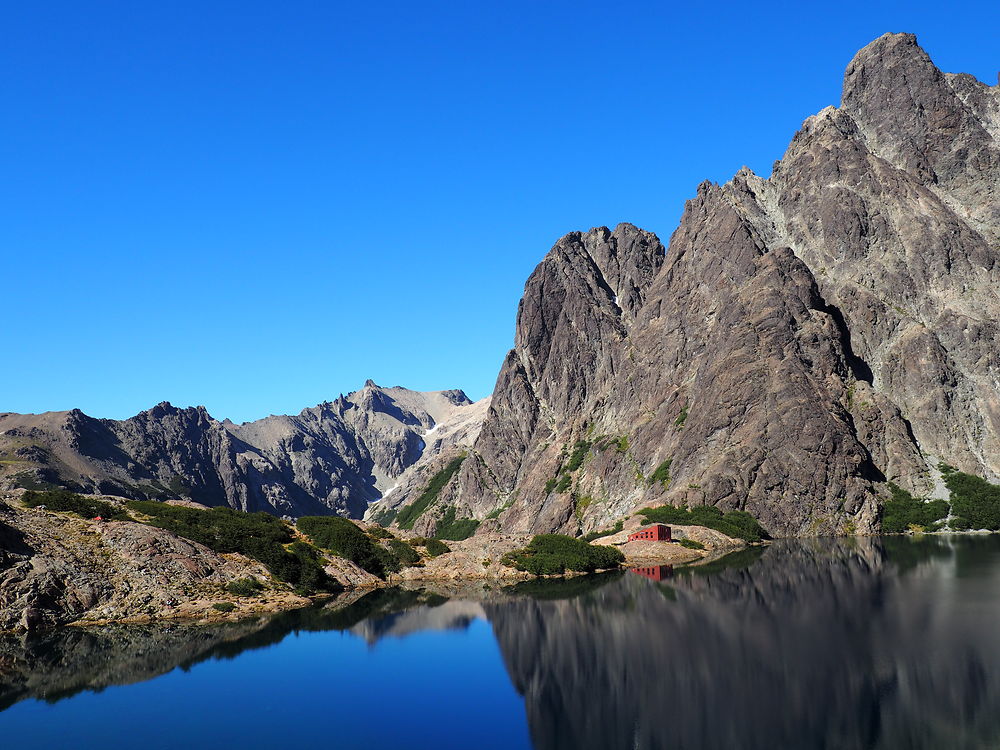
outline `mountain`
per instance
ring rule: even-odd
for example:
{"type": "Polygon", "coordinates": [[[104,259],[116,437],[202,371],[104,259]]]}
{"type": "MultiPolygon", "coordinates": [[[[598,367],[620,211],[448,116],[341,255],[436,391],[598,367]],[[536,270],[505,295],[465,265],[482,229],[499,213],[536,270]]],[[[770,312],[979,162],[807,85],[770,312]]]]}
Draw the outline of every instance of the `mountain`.
{"type": "Polygon", "coordinates": [[[180,409],[165,402],[124,421],[91,418],[78,410],[31,415],[0,414],[0,485],[35,487],[59,485],[82,491],[136,498],[187,498],[209,506],[224,505],[239,509],[293,515],[338,513],[358,518],[409,466],[458,440],[473,440],[479,424],[471,415],[483,413],[461,390],[418,392],[399,387],[383,388],[369,380],[361,390],[290,416],[274,416],[241,424],[216,420],[202,407],[180,409]]]}
{"type": "MultiPolygon", "coordinates": [[[[937,492],[940,461],[995,480],[1000,476],[1000,91],[965,74],[942,74],[910,34],[886,34],[859,51],[846,70],[840,108],[830,107],[807,119],[767,180],[744,168],[724,185],[701,184],[666,248],[655,235],[627,224],[568,234],[557,242],[528,279],[519,308],[514,347],[505,358],[483,427],[466,460],[413,528],[428,534],[444,511],[481,520],[499,514],[498,525],[513,532],[591,531],[649,504],[707,504],[750,511],[775,535],[872,532],[888,480],[920,494],[937,492]]],[[[397,508],[413,502],[426,485],[416,485],[392,499],[397,508]]]]}

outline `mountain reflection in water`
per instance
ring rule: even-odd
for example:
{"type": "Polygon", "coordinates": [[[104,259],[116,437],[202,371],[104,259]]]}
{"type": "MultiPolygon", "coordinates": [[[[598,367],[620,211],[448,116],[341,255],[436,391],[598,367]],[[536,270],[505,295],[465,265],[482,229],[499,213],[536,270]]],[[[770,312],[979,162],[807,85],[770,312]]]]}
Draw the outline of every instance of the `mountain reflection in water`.
{"type": "MultiPolygon", "coordinates": [[[[208,628],[150,627],[71,630],[31,637],[0,637],[0,710],[29,697],[58,702],[84,690],[135,683],[212,659],[232,659],[246,651],[283,644],[289,633],[340,630],[374,644],[395,637],[405,649],[408,635],[430,630],[459,633],[481,618],[490,622],[510,681],[523,697],[530,736],[535,748],[972,748],[1000,746],[1000,536],[798,541],[745,550],[705,566],[649,569],[552,581],[526,581],[499,592],[472,587],[433,590],[383,590],[265,620],[208,628]]],[[[457,719],[441,695],[441,731],[475,734],[475,718],[457,719]]],[[[327,696],[301,696],[305,710],[317,710],[336,698],[335,685],[327,696]]],[[[410,747],[442,747],[441,737],[414,736],[410,747]]],[[[392,719],[394,697],[385,707],[392,719]]]]}

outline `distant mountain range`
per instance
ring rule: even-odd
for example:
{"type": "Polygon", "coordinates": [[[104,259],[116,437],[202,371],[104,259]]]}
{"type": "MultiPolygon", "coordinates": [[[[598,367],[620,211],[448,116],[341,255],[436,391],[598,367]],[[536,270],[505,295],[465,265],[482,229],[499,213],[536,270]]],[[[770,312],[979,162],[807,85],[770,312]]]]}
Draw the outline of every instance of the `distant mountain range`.
{"type": "MultiPolygon", "coordinates": [[[[123,422],[90,418],[78,411],[32,415],[0,415],[0,483],[42,487],[48,483],[135,497],[187,497],[199,502],[281,514],[332,513],[389,520],[422,497],[413,530],[432,535],[443,517],[477,519],[481,529],[573,533],[602,529],[645,505],[671,503],[748,510],[775,536],[875,532],[888,481],[924,496],[941,494],[940,461],[994,481],[1000,478],[1000,87],[938,70],[911,34],[886,34],[859,51],[846,70],[841,104],[808,118],[766,180],[743,168],[725,185],[700,184],[666,248],[657,236],[628,224],[568,234],[557,242],[528,279],[519,308],[514,347],[506,356],[491,400],[472,404],[460,390],[423,393],[375,385],[293,415],[237,425],[212,419],[203,408],[178,409],[164,403],[123,422]]],[[[634,165],[607,165],[608,179],[626,179],[634,165]]]]}
{"type": "Polygon", "coordinates": [[[153,499],[186,498],[204,504],[294,516],[335,513],[358,517],[410,466],[458,441],[467,443],[474,439],[488,400],[473,404],[461,390],[418,392],[399,387],[383,388],[369,380],[361,390],[290,416],[274,416],[241,424],[216,420],[202,407],[179,409],[165,402],[124,421],[91,418],[78,410],[31,415],[0,414],[0,457],[5,485],[40,488],[56,485],[87,492],[153,499]]]}

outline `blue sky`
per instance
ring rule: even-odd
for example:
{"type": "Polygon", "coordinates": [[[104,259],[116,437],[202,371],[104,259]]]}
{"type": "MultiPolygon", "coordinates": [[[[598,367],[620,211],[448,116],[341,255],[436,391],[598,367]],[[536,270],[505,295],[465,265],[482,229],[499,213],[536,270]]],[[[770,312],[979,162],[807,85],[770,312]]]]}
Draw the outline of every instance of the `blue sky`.
{"type": "Polygon", "coordinates": [[[744,164],[766,176],[805,117],[838,100],[843,70],[856,50],[885,31],[912,31],[942,70],[968,72],[993,85],[1000,65],[1000,4],[907,2],[818,4],[575,2],[243,2],[6,3],[2,18],[0,150],[5,167],[0,189],[0,253],[6,321],[0,382],[0,412],[79,408],[96,416],[123,418],[164,399],[179,405],[205,404],[214,415],[239,421],[293,411],[360,387],[366,378],[418,389],[464,388],[474,399],[488,394],[512,339],[517,303],[527,276],[557,238],[569,231],[630,221],[667,239],[700,180],[725,181],[744,164]]]}

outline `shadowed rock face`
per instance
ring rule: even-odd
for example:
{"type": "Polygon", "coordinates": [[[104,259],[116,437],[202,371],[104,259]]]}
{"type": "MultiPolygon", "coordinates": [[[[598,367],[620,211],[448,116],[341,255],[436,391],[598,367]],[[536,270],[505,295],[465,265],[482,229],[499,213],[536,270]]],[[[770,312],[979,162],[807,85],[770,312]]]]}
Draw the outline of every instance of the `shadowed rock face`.
{"type": "Polygon", "coordinates": [[[884,35],[859,52],[846,71],[842,105],[808,118],[767,181],[744,168],[726,185],[701,184],[665,250],[656,236],[626,224],[568,235],[559,240],[528,280],[518,313],[515,346],[506,357],[473,456],[441,497],[478,519],[503,506],[501,525],[518,533],[601,529],[634,508],[654,503],[711,504],[748,510],[774,535],[812,535],[877,529],[878,498],[887,479],[919,493],[931,492],[939,460],[995,480],[1000,476],[1000,346],[1000,89],[937,70],[911,34],[884,35]],[[553,492],[551,482],[581,439],[594,442],[566,492],[553,492]],[[670,483],[648,481],[655,468],[670,459],[670,483]]]}
{"type": "Polygon", "coordinates": [[[164,402],[125,421],[94,419],[77,410],[36,415],[0,414],[0,451],[7,459],[0,469],[7,471],[0,484],[49,482],[84,491],[138,498],[185,497],[207,505],[226,505],[243,510],[295,515],[339,513],[360,518],[371,501],[378,499],[392,481],[426,454],[435,454],[456,440],[470,441],[478,431],[479,421],[464,419],[466,410],[479,413],[462,391],[417,392],[398,387],[382,388],[370,381],[361,390],[290,416],[276,416],[241,424],[214,420],[203,407],[181,409],[164,402]],[[422,436],[433,430],[438,435],[429,447],[422,436]],[[461,428],[452,432],[451,423],[458,422],[461,428]]]}

